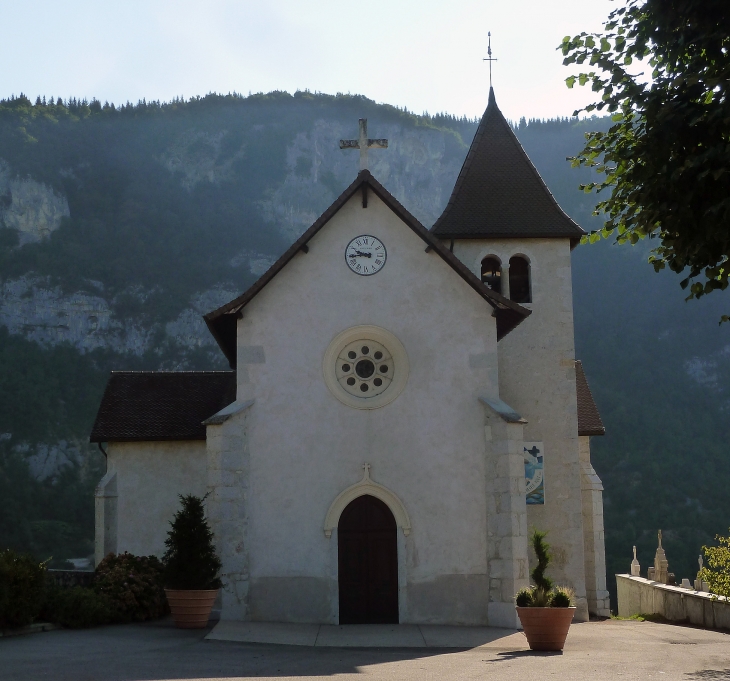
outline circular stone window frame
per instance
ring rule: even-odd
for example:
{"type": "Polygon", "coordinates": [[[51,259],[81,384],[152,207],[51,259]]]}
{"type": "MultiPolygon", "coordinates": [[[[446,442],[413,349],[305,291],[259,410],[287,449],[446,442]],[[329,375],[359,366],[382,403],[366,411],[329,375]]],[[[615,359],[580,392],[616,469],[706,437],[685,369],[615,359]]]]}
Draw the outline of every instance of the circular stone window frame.
{"type": "Polygon", "coordinates": [[[340,333],[332,340],[325,353],[323,363],[323,372],[325,383],[332,394],[342,403],[352,408],[369,410],[383,407],[397,398],[402,392],[406,385],[409,374],[409,360],[404,346],[395,335],[383,328],[372,325],[360,325],[345,330],[340,333]],[[371,397],[358,397],[350,394],[341,386],[337,378],[337,364],[340,353],[349,345],[354,342],[365,342],[374,341],[384,346],[391,355],[394,368],[394,375],[388,388],[378,395],[371,397]]]}

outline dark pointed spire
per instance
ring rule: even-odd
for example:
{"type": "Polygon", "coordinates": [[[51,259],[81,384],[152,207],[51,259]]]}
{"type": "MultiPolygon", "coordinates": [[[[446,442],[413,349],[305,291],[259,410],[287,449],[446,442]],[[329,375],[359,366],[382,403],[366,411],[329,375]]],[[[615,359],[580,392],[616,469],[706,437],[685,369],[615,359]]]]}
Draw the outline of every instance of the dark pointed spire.
{"type": "Polygon", "coordinates": [[[442,238],[568,238],[575,241],[585,233],[559,206],[528,157],[497,105],[494,90],[490,87],[488,104],[477,130],[447,206],[430,231],[442,238]]]}

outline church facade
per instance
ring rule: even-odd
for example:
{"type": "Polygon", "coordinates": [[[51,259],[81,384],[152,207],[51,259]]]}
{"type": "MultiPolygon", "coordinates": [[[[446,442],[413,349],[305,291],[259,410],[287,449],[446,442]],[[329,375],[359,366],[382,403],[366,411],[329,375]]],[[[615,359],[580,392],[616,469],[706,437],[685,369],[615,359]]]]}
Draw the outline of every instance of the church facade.
{"type": "Polygon", "coordinates": [[[159,555],[180,493],[207,494],[207,510],[223,565],[222,619],[319,623],[406,622],[519,627],[512,597],[529,579],[528,535],[532,527],[547,530],[554,555],[552,578],[575,589],[579,619],[608,614],[603,537],[602,486],[590,463],[589,438],[604,431],[574,347],[570,251],[584,232],[560,210],[519,144],[490,92],[490,100],[445,212],[428,231],[366,169],[250,290],[204,318],[231,366],[231,372],[112,372],[90,440],[106,444],[108,468],[96,491],[96,561],[111,551],[159,555]]]}

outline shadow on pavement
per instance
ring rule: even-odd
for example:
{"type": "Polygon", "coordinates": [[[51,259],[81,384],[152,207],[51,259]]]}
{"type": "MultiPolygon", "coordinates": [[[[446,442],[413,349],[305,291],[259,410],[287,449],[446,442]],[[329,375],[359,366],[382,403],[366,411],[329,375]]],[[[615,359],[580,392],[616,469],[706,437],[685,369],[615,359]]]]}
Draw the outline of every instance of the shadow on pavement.
{"type": "Polygon", "coordinates": [[[518,651],[497,652],[495,659],[489,661],[492,662],[509,661],[511,660],[526,657],[560,657],[563,655],[563,651],[543,651],[522,650],[518,651]]]}
{"type": "Polygon", "coordinates": [[[222,679],[248,677],[326,677],[338,674],[358,674],[365,666],[428,658],[448,654],[449,650],[420,648],[320,648],[203,640],[212,627],[196,631],[175,629],[171,622],[108,626],[89,630],[61,630],[0,640],[1,677],[3,681],[49,678],[59,681],[82,681],[90,678],[96,681],[163,681],[169,679],[222,679]]]}

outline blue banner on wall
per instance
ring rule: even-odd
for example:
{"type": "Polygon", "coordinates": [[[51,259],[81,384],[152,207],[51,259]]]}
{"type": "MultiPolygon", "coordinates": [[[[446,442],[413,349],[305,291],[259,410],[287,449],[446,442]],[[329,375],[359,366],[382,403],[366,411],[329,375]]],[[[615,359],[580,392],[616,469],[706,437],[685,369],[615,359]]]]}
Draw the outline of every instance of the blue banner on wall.
{"type": "Polygon", "coordinates": [[[543,462],[544,448],[542,442],[524,442],[524,454],[526,485],[526,503],[529,505],[544,504],[544,481],[543,462]]]}

